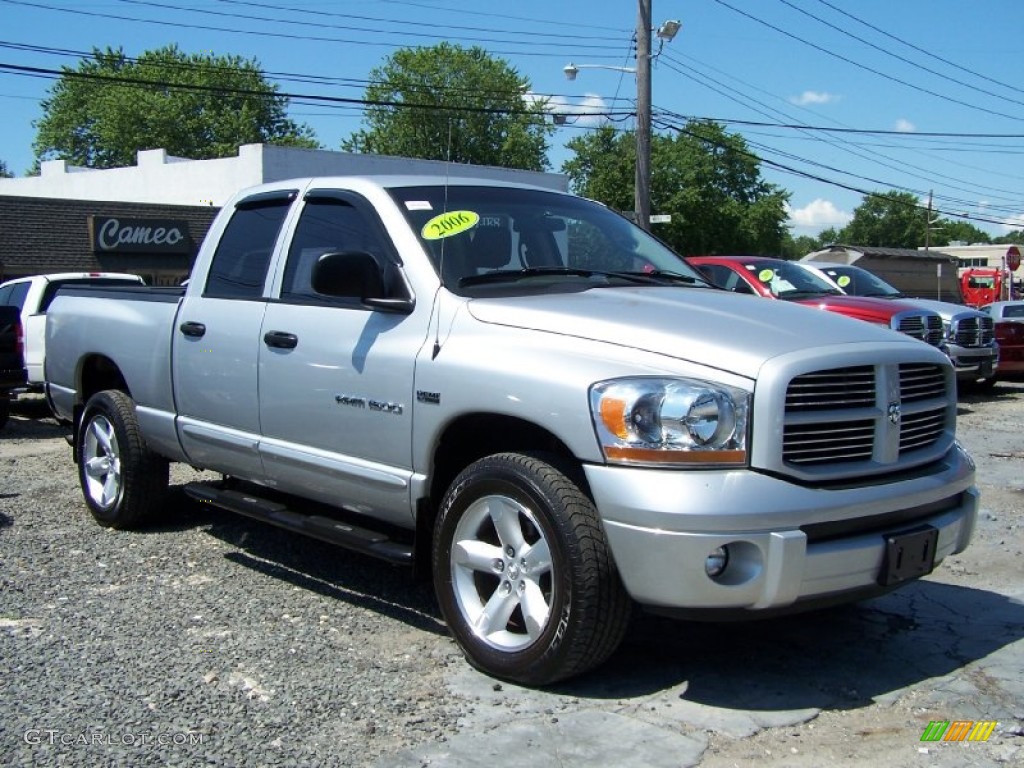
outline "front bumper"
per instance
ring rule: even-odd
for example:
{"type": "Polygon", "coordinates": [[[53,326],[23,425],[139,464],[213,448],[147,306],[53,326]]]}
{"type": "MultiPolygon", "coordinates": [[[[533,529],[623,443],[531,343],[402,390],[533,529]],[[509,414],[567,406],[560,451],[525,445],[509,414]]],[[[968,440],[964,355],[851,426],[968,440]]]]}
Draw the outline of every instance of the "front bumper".
{"type": "Polygon", "coordinates": [[[764,611],[817,601],[858,598],[877,588],[886,550],[886,536],[926,524],[939,530],[934,563],[963,550],[969,543],[976,520],[979,496],[974,484],[974,464],[959,446],[924,471],[890,482],[824,489],[804,486],[753,471],[676,471],[588,465],[585,469],[623,584],[635,600],[650,607],[714,613],[730,610],[764,611]],[[721,545],[730,548],[729,567],[715,580],[705,573],[705,560],[710,552],[721,545]]]}
{"type": "Polygon", "coordinates": [[[973,348],[947,344],[942,347],[953,365],[958,379],[969,380],[988,378],[994,375],[999,359],[999,349],[997,345],[973,348]]]}

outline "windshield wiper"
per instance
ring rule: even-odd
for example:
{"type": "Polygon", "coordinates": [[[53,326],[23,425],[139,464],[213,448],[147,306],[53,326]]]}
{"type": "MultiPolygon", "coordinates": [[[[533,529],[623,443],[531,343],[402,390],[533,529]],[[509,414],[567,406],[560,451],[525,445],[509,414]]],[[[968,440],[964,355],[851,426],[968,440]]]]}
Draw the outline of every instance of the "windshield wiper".
{"type": "Polygon", "coordinates": [[[516,270],[500,270],[461,278],[457,281],[459,287],[497,282],[512,281],[525,277],[542,276],[567,276],[615,278],[639,284],[663,284],[667,281],[691,284],[707,284],[702,280],[695,277],[669,272],[655,271],[651,272],[633,271],[610,271],[563,267],[532,267],[516,270]]]}
{"type": "Polygon", "coordinates": [[[670,271],[658,270],[652,270],[650,271],[619,271],[606,273],[617,276],[627,276],[631,278],[651,278],[660,281],[665,281],[683,283],[689,285],[699,285],[713,287],[710,282],[702,278],[670,271]]]}
{"type": "Polygon", "coordinates": [[[482,284],[493,282],[513,281],[526,277],[556,275],[590,277],[601,273],[590,270],[564,267],[532,267],[515,270],[499,270],[476,275],[472,275],[460,278],[457,283],[459,287],[482,284]]]}

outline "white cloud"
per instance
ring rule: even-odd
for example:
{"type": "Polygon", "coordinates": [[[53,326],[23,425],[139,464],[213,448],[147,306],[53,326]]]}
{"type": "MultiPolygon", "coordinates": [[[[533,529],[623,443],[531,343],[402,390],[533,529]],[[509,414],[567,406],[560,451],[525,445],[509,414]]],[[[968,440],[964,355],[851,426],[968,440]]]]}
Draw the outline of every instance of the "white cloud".
{"type": "Polygon", "coordinates": [[[797,209],[787,206],[790,225],[807,233],[816,233],[830,227],[839,229],[849,223],[854,218],[852,214],[840,210],[830,201],[818,198],[802,208],[797,209]]]}
{"type": "Polygon", "coordinates": [[[793,96],[789,98],[790,102],[799,106],[816,105],[820,105],[838,102],[841,97],[837,95],[819,91],[806,90],[798,96],[793,96]]]}
{"type": "Polygon", "coordinates": [[[588,93],[575,103],[563,96],[557,95],[550,97],[547,106],[547,110],[558,115],[558,119],[565,118],[565,123],[575,126],[587,128],[598,127],[606,123],[608,119],[604,116],[608,113],[610,108],[604,98],[599,95],[588,93]]]}
{"type": "Polygon", "coordinates": [[[1012,231],[1024,229],[1024,213],[1019,214],[1019,215],[1005,219],[1000,225],[1004,233],[1008,233],[1012,231]]]}
{"type": "Polygon", "coordinates": [[[895,122],[894,130],[900,132],[911,133],[916,131],[916,126],[910,121],[904,118],[900,118],[895,122]]]}

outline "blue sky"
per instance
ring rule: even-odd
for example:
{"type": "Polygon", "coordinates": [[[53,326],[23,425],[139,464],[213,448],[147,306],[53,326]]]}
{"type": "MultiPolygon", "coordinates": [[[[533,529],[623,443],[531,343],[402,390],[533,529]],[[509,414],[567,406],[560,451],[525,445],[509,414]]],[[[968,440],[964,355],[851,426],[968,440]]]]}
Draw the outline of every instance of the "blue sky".
{"type": "MultiPolygon", "coordinates": [[[[960,217],[995,235],[1024,226],[1024,8],[1019,0],[652,0],[652,23],[678,19],[683,28],[655,61],[653,72],[655,131],[670,130],[688,117],[715,118],[743,137],[764,160],[764,178],[791,192],[791,222],[795,236],[844,225],[866,192],[898,189],[933,198],[937,215],[960,217]]],[[[25,70],[72,66],[93,47],[122,46],[130,56],[175,42],[185,52],[210,52],[255,58],[283,92],[359,99],[370,71],[396,49],[445,41],[479,46],[511,63],[537,93],[567,112],[580,113],[557,131],[549,157],[555,171],[568,156],[562,144],[600,121],[588,112],[629,112],[637,89],[630,73],[583,67],[572,83],[561,72],[567,64],[629,67],[638,6],[633,0],[586,0],[457,3],[453,0],[251,0],[0,0],[0,159],[18,176],[32,166],[33,125],[53,77],[25,70]]],[[[290,116],[311,126],[324,147],[334,149],[361,124],[357,106],[307,103],[294,99],[290,116]]]]}

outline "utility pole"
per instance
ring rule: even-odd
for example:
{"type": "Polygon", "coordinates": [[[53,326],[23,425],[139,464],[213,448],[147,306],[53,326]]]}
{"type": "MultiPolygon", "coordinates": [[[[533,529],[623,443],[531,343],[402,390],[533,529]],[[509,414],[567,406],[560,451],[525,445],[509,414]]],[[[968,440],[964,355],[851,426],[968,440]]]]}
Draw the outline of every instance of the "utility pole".
{"type": "Polygon", "coordinates": [[[636,69],[637,98],[636,152],[635,175],[635,202],[634,207],[637,225],[650,232],[651,144],[651,0],[639,0],[638,5],[636,69]]]}
{"type": "Polygon", "coordinates": [[[926,234],[925,251],[928,251],[930,247],[930,235],[932,224],[932,191],[929,192],[928,204],[926,212],[926,234]]]}

